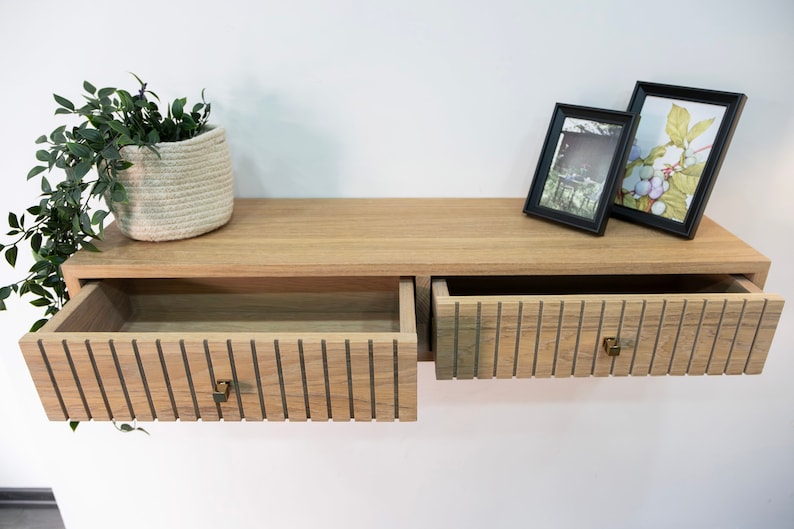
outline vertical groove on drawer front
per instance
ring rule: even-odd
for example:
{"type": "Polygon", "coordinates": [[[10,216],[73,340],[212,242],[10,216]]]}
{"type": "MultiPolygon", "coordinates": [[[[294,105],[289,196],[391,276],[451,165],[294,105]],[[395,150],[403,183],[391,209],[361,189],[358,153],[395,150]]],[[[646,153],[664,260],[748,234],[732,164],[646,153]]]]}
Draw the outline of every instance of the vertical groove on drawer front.
{"type": "Polygon", "coordinates": [[[734,375],[743,373],[754,342],[755,337],[759,327],[764,308],[765,299],[746,299],[740,319],[737,330],[736,338],[726,363],[725,373],[734,375]]]}
{"type": "Polygon", "coordinates": [[[705,300],[691,299],[685,302],[685,306],[682,317],[674,356],[670,364],[669,374],[676,376],[687,374],[697,341],[700,327],[703,319],[705,307],[705,300]]]}
{"type": "Polygon", "coordinates": [[[556,372],[560,347],[561,335],[563,327],[563,316],[565,308],[565,303],[563,300],[560,304],[557,326],[557,330],[555,342],[554,353],[552,361],[551,371],[550,376],[554,376],[556,372]]]}
{"type": "Polygon", "coordinates": [[[494,376],[498,378],[512,378],[515,367],[515,356],[518,333],[519,303],[512,301],[502,302],[499,321],[499,331],[498,335],[499,351],[495,363],[494,376]]]}
{"type": "Polygon", "coordinates": [[[701,319],[696,340],[693,349],[692,358],[687,373],[691,375],[704,375],[710,362],[712,357],[719,328],[723,317],[725,305],[728,300],[711,299],[707,299],[704,304],[703,315],[701,319]]]}
{"type": "Polygon", "coordinates": [[[91,419],[103,420],[109,418],[101,387],[101,382],[97,378],[93,358],[88,352],[87,348],[90,342],[86,340],[76,339],[73,341],[66,340],[66,351],[76,384],[85,408],[91,419]]]}
{"type": "Polygon", "coordinates": [[[299,360],[301,379],[301,384],[303,391],[303,395],[306,419],[309,420],[312,418],[310,405],[309,402],[309,396],[307,384],[306,367],[304,352],[304,344],[302,339],[298,339],[298,346],[299,360]]]}
{"type": "Polygon", "coordinates": [[[558,344],[560,320],[560,310],[562,307],[562,302],[557,300],[547,300],[543,302],[542,312],[539,319],[542,323],[538,340],[537,354],[535,356],[535,360],[533,372],[533,376],[538,377],[547,378],[551,376],[556,355],[556,351],[558,344]]]}
{"type": "Polygon", "coordinates": [[[648,371],[646,374],[650,375],[653,374],[654,367],[656,363],[657,355],[666,317],[667,307],[667,299],[662,301],[661,311],[658,322],[658,326],[654,338],[654,343],[648,367],[648,371]]]}
{"type": "Polygon", "coordinates": [[[624,300],[618,299],[604,299],[602,302],[602,308],[598,334],[595,343],[593,372],[593,376],[602,377],[609,376],[613,369],[614,357],[608,355],[603,347],[603,340],[608,337],[613,338],[619,338],[620,325],[624,309],[624,300]]]}
{"type": "Polygon", "coordinates": [[[334,421],[348,421],[352,418],[350,409],[351,405],[349,396],[350,388],[348,383],[347,358],[345,343],[337,340],[333,340],[326,343],[326,349],[328,372],[328,383],[331,407],[331,416],[334,421]]]}
{"type": "Polygon", "coordinates": [[[581,301],[574,300],[570,300],[561,305],[560,316],[560,327],[558,331],[557,348],[552,375],[559,378],[571,376],[575,367],[576,352],[579,345],[580,324],[583,305],[581,301]]]}
{"type": "Polygon", "coordinates": [[[538,309],[537,332],[537,337],[532,358],[532,368],[531,372],[528,376],[534,377],[536,372],[541,340],[541,334],[543,327],[544,308],[544,304],[543,300],[540,300],[538,309]]]}
{"type": "Polygon", "coordinates": [[[493,355],[493,366],[491,378],[495,378],[497,376],[499,357],[500,340],[501,336],[502,315],[503,305],[500,300],[497,304],[497,309],[495,325],[493,355]]]}
{"type": "MultiPolygon", "coordinates": [[[[122,416],[121,420],[132,420],[137,416],[130,396],[125,378],[121,364],[119,360],[119,356],[115,345],[114,340],[110,339],[108,343],[109,348],[116,371],[117,375],[126,404],[128,412],[129,412],[127,416],[122,416]]],[[[114,412],[114,418],[118,417],[114,412]]]]}
{"type": "MultiPolygon", "coordinates": [[[[621,303],[620,315],[619,315],[616,334],[615,336],[619,343],[619,341],[623,333],[624,320],[625,316],[627,302],[624,298],[621,303]]],[[[615,374],[615,369],[616,361],[620,359],[620,355],[610,357],[609,368],[609,374],[610,376],[615,374]]]]}
{"type": "Polygon", "coordinates": [[[173,390],[168,372],[161,341],[158,338],[155,342],[161,365],[166,387],[175,418],[180,419],[180,414],[175,401],[173,390]]]}
{"type": "Polygon", "coordinates": [[[176,419],[174,407],[169,396],[169,389],[160,357],[158,345],[155,340],[134,340],[134,349],[140,362],[142,377],[145,381],[147,396],[150,400],[153,411],[154,418],[160,421],[172,421],[176,419]]]}
{"type": "Polygon", "coordinates": [[[673,366],[681,344],[682,333],[689,303],[689,299],[684,299],[680,317],[676,329],[676,335],[670,355],[669,362],[665,374],[673,374],[673,366]]]}
{"type": "Polygon", "coordinates": [[[283,373],[281,354],[281,348],[279,340],[275,338],[274,343],[274,350],[278,380],[278,385],[280,393],[283,412],[285,420],[290,420],[290,407],[289,409],[283,373]]]}
{"type": "Polygon", "coordinates": [[[707,299],[702,301],[701,312],[690,352],[688,361],[686,365],[686,374],[693,374],[692,369],[697,347],[700,341],[700,335],[704,324],[708,303],[707,299]]]}
{"type": "Polygon", "coordinates": [[[499,305],[492,302],[480,303],[478,323],[479,343],[477,351],[477,364],[476,375],[480,378],[492,378],[493,372],[497,341],[497,332],[496,325],[498,317],[499,305]]]}
{"type": "MultiPolygon", "coordinates": [[[[90,405],[92,418],[95,419],[114,419],[115,417],[108,400],[103,384],[101,376],[97,367],[96,359],[94,355],[90,340],[85,340],[84,343],[86,351],[93,373],[95,379],[97,383],[97,387],[104,406],[106,415],[102,416],[101,412],[99,411],[98,406],[90,405]]],[[[83,376],[83,380],[87,379],[83,376]]]]}
{"type": "Polygon", "coordinates": [[[459,323],[460,313],[460,303],[455,301],[454,308],[453,331],[453,344],[452,348],[453,352],[452,378],[458,378],[458,362],[459,353],[458,349],[459,339],[459,335],[458,337],[460,327],[459,323]]]}
{"type": "Polygon", "coordinates": [[[606,308],[606,301],[601,301],[600,306],[600,311],[598,323],[598,327],[596,333],[596,338],[594,341],[594,347],[592,355],[592,362],[590,368],[590,375],[596,375],[596,367],[598,363],[600,347],[601,347],[600,341],[606,308]]]}
{"type": "Polygon", "coordinates": [[[536,353],[537,341],[539,335],[540,307],[541,302],[537,300],[526,300],[521,303],[522,307],[522,313],[520,325],[519,351],[515,371],[515,376],[519,378],[527,378],[531,377],[536,353]]]}
{"type": "Polygon", "coordinates": [[[377,418],[376,401],[375,389],[376,385],[375,381],[374,360],[373,340],[368,340],[368,361],[370,384],[370,415],[373,419],[377,418]]]}
{"type": "Polygon", "coordinates": [[[723,374],[727,373],[735,348],[736,348],[740,330],[741,330],[747,304],[747,300],[744,298],[737,320],[735,330],[728,349],[724,364],[722,368],[722,372],[723,374]]]}
{"type": "Polygon", "coordinates": [[[268,420],[263,391],[262,380],[255,340],[251,338],[250,345],[254,373],[261,416],[263,420],[268,420]]]}
{"type": "Polygon", "coordinates": [[[518,309],[516,323],[516,331],[515,348],[513,358],[513,363],[512,376],[516,378],[518,369],[519,359],[521,344],[521,338],[523,330],[523,313],[524,305],[522,301],[518,301],[518,309]]]}
{"type": "Polygon", "coordinates": [[[723,308],[723,312],[719,324],[712,354],[707,367],[707,373],[711,375],[723,374],[726,366],[730,350],[735,340],[738,327],[739,320],[744,304],[744,300],[726,299],[723,308]]]}
{"type": "MultiPolygon", "coordinates": [[[[46,351],[41,338],[36,342],[48,376],[55,394],[56,398],[64,419],[68,419],[69,417],[64,400],[62,396],[46,351]]],[[[47,407],[49,419],[53,419],[53,416],[49,414],[51,413],[47,407]]]]}
{"type": "Polygon", "coordinates": [[[327,418],[333,420],[333,414],[331,402],[331,395],[329,379],[328,361],[326,340],[324,338],[321,342],[321,346],[322,362],[324,383],[325,399],[327,411],[327,418]]]}
{"type": "Polygon", "coordinates": [[[369,341],[365,342],[358,340],[348,340],[348,348],[350,363],[350,381],[352,390],[353,416],[354,420],[359,421],[369,421],[373,419],[370,399],[371,391],[371,382],[369,364],[369,341]]]}
{"type": "Polygon", "coordinates": [[[782,311],[784,303],[782,299],[776,298],[765,300],[764,310],[758,326],[758,331],[753,342],[752,348],[745,367],[745,373],[750,374],[758,374],[762,372],[782,311]]]}
{"type": "Polygon", "coordinates": [[[265,341],[256,344],[257,361],[258,371],[261,378],[262,395],[264,410],[264,416],[269,420],[285,420],[284,410],[284,404],[282,398],[282,391],[278,374],[275,355],[275,341],[265,341]]]}
{"type": "Polygon", "coordinates": [[[576,377],[586,377],[591,375],[593,370],[593,364],[595,360],[593,352],[597,350],[596,342],[598,341],[600,320],[602,307],[602,303],[591,299],[583,300],[584,306],[582,312],[582,317],[579,330],[580,336],[575,365],[573,369],[573,375],[576,377]]]}
{"type": "MultiPolygon", "coordinates": [[[[206,390],[202,392],[202,402],[199,407],[201,412],[200,415],[202,420],[209,421],[209,420],[216,421],[224,418],[224,414],[220,403],[214,401],[214,397],[210,400],[210,394],[215,388],[215,384],[221,377],[216,376],[209,341],[205,339],[201,343],[201,349],[203,353],[203,360],[207,367],[206,390]]],[[[195,364],[198,365],[198,357],[195,364]]],[[[196,366],[196,374],[198,370],[196,366]]]]}
{"type": "Polygon", "coordinates": [[[664,308],[664,301],[658,300],[646,300],[644,302],[644,308],[640,330],[637,337],[637,348],[631,373],[632,375],[641,376],[647,376],[650,372],[652,362],[658,339],[658,335],[661,324],[664,308]]]}
{"type": "Polygon", "coordinates": [[[352,370],[350,346],[350,341],[345,339],[345,357],[346,375],[349,410],[349,416],[351,419],[355,419],[355,409],[353,388],[352,375],[352,370]]]}
{"type": "Polygon", "coordinates": [[[132,353],[135,359],[138,369],[139,377],[140,375],[141,388],[150,412],[150,416],[144,418],[144,420],[153,420],[157,419],[157,413],[147,379],[144,368],[140,352],[138,348],[137,340],[133,339],[131,342],[132,353]]]}
{"type": "Polygon", "coordinates": [[[457,330],[455,334],[457,340],[456,345],[457,370],[456,374],[456,378],[461,379],[471,379],[477,377],[477,352],[479,345],[479,337],[477,325],[478,317],[478,305],[474,303],[456,303],[458,311],[457,330]]]}
{"type": "MultiPolygon", "coordinates": [[[[407,351],[404,344],[402,350],[398,355],[398,366],[399,378],[396,391],[400,393],[399,408],[399,419],[402,421],[417,421],[417,373],[416,344],[414,340],[409,340],[407,351]]],[[[396,339],[393,344],[395,348],[400,347],[396,339]]]]}
{"type": "Polygon", "coordinates": [[[183,363],[185,369],[187,386],[193,406],[196,420],[202,417],[199,407],[193,382],[192,375],[188,359],[184,340],[179,339],[179,345],[183,363]]]}
{"type": "Polygon", "coordinates": [[[86,399],[79,376],[72,358],[71,352],[66,339],[62,340],[62,344],[68,365],[75,383],[76,388],[85,413],[85,415],[77,418],[80,420],[88,420],[92,419],[91,411],[86,399]]]}
{"type": "Polygon", "coordinates": [[[392,348],[393,350],[393,362],[394,384],[394,417],[396,420],[400,420],[400,400],[399,396],[400,392],[399,365],[399,348],[398,341],[394,339],[392,348]]]}
{"type": "Polygon", "coordinates": [[[374,404],[372,415],[377,421],[395,421],[395,397],[398,392],[394,377],[396,367],[394,362],[395,358],[396,343],[395,339],[373,341],[373,351],[371,368],[372,398],[374,404]]]}
{"type": "Polygon", "coordinates": [[[329,409],[327,383],[324,362],[324,346],[323,341],[313,340],[302,340],[302,350],[304,365],[306,398],[308,403],[307,417],[313,420],[329,420],[329,409]]]}
{"type": "Polygon", "coordinates": [[[242,390],[240,384],[240,378],[238,375],[236,362],[231,339],[227,339],[226,343],[229,361],[232,373],[233,389],[232,389],[235,395],[239,411],[239,416],[241,420],[246,418],[242,398],[242,390]]]}
{"type": "Polygon", "coordinates": [[[642,334],[642,330],[644,322],[647,304],[647,300],[643,299],[638,323],[635,334],[633,351],[631,361],[629,367],[628,374],[633,374],[634,372],[638,354],[640,341],[642,334]]]}
{"type": "Polygon", "coordinates": [[[579,302],[579,314],[578,318],[575,342],[574,348],[572,353],[570,374],[569,373],[564,376],[574,376],[576,369],[581,341],[582,328],[582,324],[584,316],[585,304],[584,300],[579,302]]]}
{"type": "Polygon", "coordinates": [[[612,366],[612,375],[617,376],[628,376],[631,372],[634,364],[637,351],[637,341],[642,319],[644,307],[644,300],[635,299],[625,300],[624,308],[622,315],[618,339],[621,345],[621,353],[614,360],[612,366]]]}

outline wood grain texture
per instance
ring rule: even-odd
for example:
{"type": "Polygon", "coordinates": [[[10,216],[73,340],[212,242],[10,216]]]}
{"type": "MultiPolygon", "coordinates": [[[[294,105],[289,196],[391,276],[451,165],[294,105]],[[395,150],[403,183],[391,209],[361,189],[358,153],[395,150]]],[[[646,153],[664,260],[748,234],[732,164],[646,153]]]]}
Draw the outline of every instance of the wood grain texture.
{"type": "Polygon", "coordinates": [[[81,420],[272,420],[416,420],[416,337],[413,279],[369,278],[362,283],[349,279],[238,282],[202,281],[157,283],[129,281],[122,285],[113,283],[88,285],[69,304],[70,310],[37,333],[26,335],[20,342],[50,418],[81,420]],[[105,310],[108,294],[118,297],[124,312],[115,311],[107,318],[91,316],[97,307],[105,310]],[[226,402],[214,402],[215,381],[228,380],[231,388],[226,402]],[[294,331],[274,332],[250,331],[257,327],[270,328],[262,319],[273,319],[294,331]],[[240,327],[230,320],[245,319],[249,325],[240,327]],[[78,331],[80,321],[89,325],[90,331],[78,331]],[[314,330],[295,333],[295,321],[301,322],[296,328],[314,330]],[[227,331],[212,330],[220,322],[227,331]],[[210,309],[204,302],[210,297],[214,303],[210,309]],[[175,307],[173,311],[164,310],[170,301],[175,307]]]}
{"type": "MultiPolygon", "coordinates": [[[[716,283],[728,292],[700,291],[691,293],[591,294],[516,294],[508,292],[492,295],[485,293],[486,284],[477,279],[473,288],[466,290],[465,279],[457,278],[455,282],[461,293],[452,292],[444,279],[433,280],[433,305],[435,314],[436,372],[439,379],[462,378],[508,378],[588,376],[740,374],[760,372],[783,302],[778,296],[764,293],[756,288],[744,289],[745,281],[721,280],[716,283]],[[616,338],[622,349],[618,356],[609,356],[602,346],[606,337],[616,338]]],[[[501,290],[504,282],[492,287],[501,290]]]]}
{"type": "Polygon", "coordinates": [[[200,277],[371,276],[524,275],[603,274],[643,273],[648,274],[744,274],[763,288],[770,260],[706,217],[702,220],[696,239],[689,241],[617,219],[611,219],[603,238],[523,215],[523,198],[500,199],[237,199],[230,223],[216,231],[196,238],[162,243],[150,243],[126,239],[111,224],[104,240],[97,243],[102,253],[77,252],[62,268],[71,293],[79,291],[81,281],[113,277],[125,278],[200,277]],[[655,252],[636,252],[637,239],[655,252]]]}

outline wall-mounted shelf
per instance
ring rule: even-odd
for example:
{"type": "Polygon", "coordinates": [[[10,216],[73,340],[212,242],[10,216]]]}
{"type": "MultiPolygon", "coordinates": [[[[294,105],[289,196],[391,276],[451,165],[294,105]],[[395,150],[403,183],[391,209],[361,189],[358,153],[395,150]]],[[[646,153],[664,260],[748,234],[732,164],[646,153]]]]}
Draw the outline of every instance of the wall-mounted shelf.
{"type": "Polygon", "coordinates": [[[770,261],[708,218],[703,219],[696,239],[689,241],[612,218],[603,238],[523,215],[521,199],[239,199],[229,225],[199,238],[163,243],[129,241],[111,226],[97,253],[79,252],[62,267],[73,300],[39,332],[22,337],[20,344],[50,419],[264,420],[416,420],[416,361],[435,360],[438,378],[747,373],[761,372],[784,302],[779,296],[762,293],[770,261]],[[228,399],[215,399],[217,383],[229,381],[228,399]],[[603,349],[604,338],[613,338],[611,348],[603,349]]]}

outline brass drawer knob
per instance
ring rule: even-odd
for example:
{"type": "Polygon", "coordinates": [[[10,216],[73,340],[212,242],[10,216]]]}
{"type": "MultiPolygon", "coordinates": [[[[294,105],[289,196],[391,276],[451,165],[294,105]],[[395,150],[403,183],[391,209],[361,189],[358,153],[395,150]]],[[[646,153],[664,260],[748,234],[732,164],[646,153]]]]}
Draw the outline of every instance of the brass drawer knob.
{"type": "Polygon", "coordinates": [[[605,351],[608,356],[618,356],[621,351],[621,346],[616,337],[606,337],[603,341],[603,346],[605,351]]]}
{"type": "Polygon", "coordinates": [[[225,381],[216,381],[215,387],[215,391],[213,393],[213,400],[217,403],[227,402],[229,394],[231,382],[223,380],[225,381]]]}

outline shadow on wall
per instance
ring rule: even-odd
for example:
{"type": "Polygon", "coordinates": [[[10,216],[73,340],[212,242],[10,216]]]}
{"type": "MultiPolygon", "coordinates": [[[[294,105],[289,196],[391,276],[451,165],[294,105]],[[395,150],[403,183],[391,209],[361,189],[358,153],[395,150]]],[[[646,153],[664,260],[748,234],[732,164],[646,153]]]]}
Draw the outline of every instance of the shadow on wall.
{"type": "Polygon", "coordinates": [[[316,119],[309,110],[300,107],[275,94],[266,94],[250,86],[242,90],[232,91],[228,98],[213,103],[226,129],[232,155],[235,178],[235,196],[246,198],[285,197],[330,197],[339,193],[339,145],[316,125],[316,119]]]}

